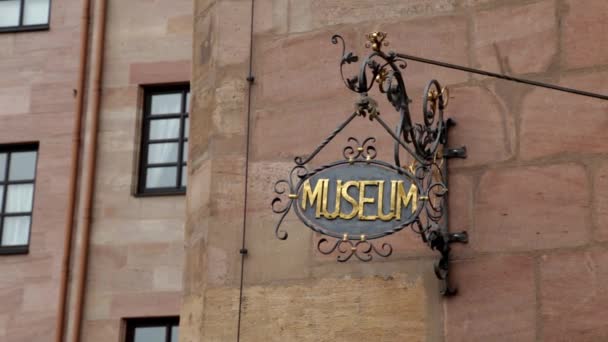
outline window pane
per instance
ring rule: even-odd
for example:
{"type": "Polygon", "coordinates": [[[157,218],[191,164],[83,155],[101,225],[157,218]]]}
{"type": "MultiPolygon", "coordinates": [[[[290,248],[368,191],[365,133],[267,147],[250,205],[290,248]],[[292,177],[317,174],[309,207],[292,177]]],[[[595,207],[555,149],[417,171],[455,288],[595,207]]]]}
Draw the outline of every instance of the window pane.
{"type": "Polygon", "coordinates": [[[36,156],[36,152],[17,152],[10,155],[10,161],[9,180],[30,180],[34,179],[35,172],[36,156]]]}
{"type": "Polygon", "coordinates": [[[17,217],[5,217],[4,220],[1,245],[4,246],[27,245],[30,225],[30,216],[21,216],[17,217]]]}
{"type": "Polygon", "coordinates": [[[25,4],[23,18],[23,24],[27,25],[48,24],[49,4],[50,0],[25,0],[25,4]]]}
{"type": "Polygon", "coordinates": [[[7,155],[5,153],[1,153],[3,154],[0,154],[0,181],[4,181],[5,176],[6,164],[7,155]]]}
{"type": "Polygon", "coordinates": [[[157,188],[172,187],[176,187],[177,181],[177,167],[161,167],[157,168],[148,168],[147,172],[146,183],[146,188],[157,188]]]}
{"type": "Polygon", "coordinates": [[[166,334],[166,327],[141,327],[135,329],[134,342],[165,342],[166,334]]]}
{"type": "Polygon", "coordinates": [[[168,119],[164,120],[150,120],[150,132],[149,139],[153,140],[158,139],[173,139],[179,137],[179,127],[180,119],[168,119]]]}
{"type": "Polygon", "coordinates": [[[0,186],[0,212],[2,207],[4,195],[4,186],[0,186]]]}
{"type": "Polygon", "coordinates": [[[151,105],[151,115],[162,114],[172,114],[181,113],[181,101],[182,97],[180,92],[176,94],[153,95],[151,105]]]}
{"type": "Polygon", "coordinates": [[[190,111],[190,92],[188,92],[186,96],[186,106],[185,110],[188,114],[190,111]]]}
{"type": "Polygon", "coordinates": [[[187,139],[189,136],[189,118],[185,118],[185,121],[184,126],[185,124],[184,131],[184,135],[187,139]]]}
{"type": "Polygon", "coordinates": [[[171,332],[171,342],[179,342],[179,326],[173,326],[171,332]]]}
{"type": "Polygon", "coordinates": [[[183,156],[182,160],[183,162],[187,162],[188,160],[188,142],[184,142],[183,145],[183,156]]]}
{"type": "Polygon", "coordinates": [[[0,27],[10,27],[19,25],[19,18],[20,0],[10,0],[8,1],[0,1],[0,27]]]}
{"type": "Polygon", "coordinates": [[[33,184],[16,184],[14,185],[9,185],[7,194],[6,213],[31,212],[32,210],[32,200],[34,187],[33,184]]]}
{"type": "Polygon", "coordinates": [[[163,143],[159,144],[150,144],[148,152],[148,164],[159,163],[166,163],[177,162],[178,156],[178,143],[163,143]]]}
{"type": "Polygon", "coordinates": [[[187,170],[187,166],[183,166],[182,169],[182,175],[181,186],[185,187],[187,184],[187,178],[188,174],[187,170]]]}

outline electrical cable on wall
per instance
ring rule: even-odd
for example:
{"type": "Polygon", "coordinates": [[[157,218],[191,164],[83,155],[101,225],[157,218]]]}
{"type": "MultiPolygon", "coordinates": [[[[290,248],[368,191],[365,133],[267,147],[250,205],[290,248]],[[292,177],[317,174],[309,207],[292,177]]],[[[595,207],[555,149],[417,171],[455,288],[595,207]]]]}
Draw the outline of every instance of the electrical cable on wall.
{"type": "Polygon", "coordinates": [[[251,103],[252,87],[255,80],[253,73],[253,65],[252,61],[253,55],[253,42],[254,6],[255,0],[251,0],[250,34],[249,64],[247,80],[248,84],[248,90],[246,126],[246,143],[245,164],[244,187],[244,194],[243,198],[244,202],[242,236],[242,243],[240,251],[241,259],[240,285],[239,296],[239,302],[237,328],[237,342],[240,341],[241,323],[244,279],[244,272],[245,256],[247,255],[246,242],[247,209],[248,189],[249,160],[250,144],[250,130],[251,108],[251,103]]]}

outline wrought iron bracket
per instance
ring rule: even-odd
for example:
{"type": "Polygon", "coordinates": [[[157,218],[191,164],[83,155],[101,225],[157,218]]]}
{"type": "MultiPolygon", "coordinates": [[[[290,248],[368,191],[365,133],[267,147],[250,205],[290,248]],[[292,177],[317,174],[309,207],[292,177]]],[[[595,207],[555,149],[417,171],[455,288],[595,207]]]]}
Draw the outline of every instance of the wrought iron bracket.
{"type": "Polygon", "coordinates": [[[468,235],[467,231],[460,231],[462,232],[453,233],[449,233],[448,236],[448,242],[451,243],[457,242],[458,243],[468,243],[468,235]]]}
{"type": "MultiPolygon", "coordinates": [[[[436,238],[441,240],[430,244],[431,248],[436,249],[440,252],[441,256],[439,261],[435,265],[435,273],[437,277],[442,283],[441,293],[445,296],[453,296],[457,294],[457,288],[453,286],[450,280],[449,274],[451,243],[469,243],[468,234],[466,231],[456,232],[449,232],[449,222],[447,214],[441,225],[441,234],[436,238]]],[[[448,147],[444,148],[443,157],[446,159],[456,158],[463,159],[467,157],[466,145],[459,147],[448,147]]],[[[444,146],[448,145],[448,130],[456,125],[456,121],[449,117],[445,122],[442,142],[444,146]]],[[[444,181],[447,187],[448,181],[448,164],[447,162],[442,165],[442,174],[445,176],[444,181]]],[[[447,210],[447,198],[446,200],[446,212],[447,210]]]]}
{"type": "MultiPolygon", "coordinates": [[[[368,35],[368,46],[372,51],[360,64],[358,74],[351,77],[345,77],[344,67],[359,62],[359,57],[346,50],[344,39],[337,34],[332,37],[332,44],[341,44],[340,74],[346,87],[359,95],[354,112],[307,156],[298,156],[288,178],[277,181],[274,186],[275,197],[271,203],[273,212],[281,216],[274,228],[277,239],[286,240],[289,234],[280,227],[286,216],[292,209],[305,225],[324,236],[317,243],[317,250],[323,254],[337,254],[337,260],[343,262],[354,259],[366,262],[375,257],[389,257],[394,250],[388,241],[375,245],[373,240],[398,232],[407,227],[420,236],[423,242],[441,255],[434,268],[435,273],[442,283],[442,293],[447,296],[454,295],[457,290],[449,281],[450,245],[454,243],[468,243],[467,231],[450,232],[448,217],[448,159],[467,157],[466,146],[448,147],[448,129],[456,124],[452,118],[445,118],[443,113],[449,102],[449,90],[434,79],[427,84],[422,97],[422,121],[415,123],[410,114],[411,99],[407,92],[402,72],[408,65],[399,53],[382,51],[382,47],[387,46],[386,33],[375,32],[368,35]],[[310,202],[310,207],[320,193],[327,194],[329,179],[324,179],[324,190],[316,186],[314,192],[310,187],[310,181],[315,179],[318,186],[320,175],[343,170],[345,165],[351,167],[351,173],[359,167],[395,172],[393,177],[409,182],[417,198],[402,205],[412,210],[407,219],[396,218],[396,211],[391,207],[387,215],[378,204],[378,218],[383,217],[381,222],[370,228],[364,225],[373,225],[361,204],[358,217],[366,219],[356,224],[350,222],[356,215],[342,215],[338,206],[340,192],[352,206],[352,214],[357,202],[348,195],[348,187],[335,191],[334,200],[324,196],[323,203],[324,215],[317,209],[316,218],[303,212],[310,202]],[[309,165],[322,150],[356,118],[365,118],[380,125],[394,139],[393,162],[375,160],[377,155],[374,136],[363,139],[348,138],[348,145],[342,150],[344,159],[309,170],[309,165]],[[399,123],[392,129],[384,120],[376,100],[369,93],[376,86],[399,115],[399,123]],[[409,165],[403,165],[401,159],[403,152],[407,153],[413,162],[409,165]],[[305,195],[300,196],[307,185],[308,203],[305,195]],[[334,209],[328,210],[327,204],[335,202],[334,209]],[[334,223],[343,219],[343,227],[334,223]]],[[[377,176],[385,171],[374,171],[377,176]]],[[[390,198],[396,198],[391,191],[390,198]]]]}
{"type": "Polygon", "coordinates": [[[448,159],[455,158],[465,159],[467,156],[467,151],[466,146],[460,146],[462,147],[452,148],[447,148],[444,152],[443,156],[448,159]]]}

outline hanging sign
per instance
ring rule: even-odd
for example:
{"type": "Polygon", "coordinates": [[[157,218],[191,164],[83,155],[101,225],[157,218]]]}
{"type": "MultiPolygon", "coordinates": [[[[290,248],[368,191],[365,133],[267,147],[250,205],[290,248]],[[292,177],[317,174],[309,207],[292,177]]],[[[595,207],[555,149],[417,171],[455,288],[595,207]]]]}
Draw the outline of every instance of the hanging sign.
{"type": "Polygon", "coordinates": [[[276,182],[274,188],[276,196],[272,202],[272,211],[280,216],[275,227],[275,235],[283,241],[289,235],[281,226],[287,214],[293,210],[299,219],[311,229],[323,235],[317,242],[317,249],[324,254],[336,253],[338,261],[344,262],[354,256],[363,261],[370,261],[373,255],[387,257],[393,252],[390,242],[374,243],[374,239],[385,237],[407,227],[421,236],[422,241],[441,253],[441,259],[435,264],[435,272],[444,283],[444,293],[449,294],[455,292],[448,284],[449,245],[454,242],[467,242],[467,232],[450,233],[447,224],[447,158],[466,158],[466,148],[447,148],[447,130],[454,122],[444,118],[443,111],[447,104],[448,91],[435,80],[429,82],[423,94],[422,122],[415,124],[410,116],[409,99],[401,72],[406,66],[404,57],[394,52],[384,53],[380,48],[387,45],[385,33],[375,32],[368,35],[369,47],[373,50],[361,64],[358,75],[348,78],[344,76],[344,66],[358,61],[358,56],[346,52],[343,38],[336,35],[331,39],[334,44],[342,43],[342,58],[340,62],[340,73],[347,88],[359,95],[354,112],[340,125],[308,156],[294,158],[295,165],[287,177],[276,182]],[[393,140],[393,162],[376,160],[375,137],[369,137],[361,140],[350,136],[339,160],[313,169],[310,165],[318,154],[356,118],[366,118],[379,124],[393,140]],[[377,83],[379,91],[399,114],[397,127],[392,130],[380,115],[377,102],[368,94],[377,83]],[[407,154],[413,162],[405,167],[401,162],[400,154],[407,154]]]}

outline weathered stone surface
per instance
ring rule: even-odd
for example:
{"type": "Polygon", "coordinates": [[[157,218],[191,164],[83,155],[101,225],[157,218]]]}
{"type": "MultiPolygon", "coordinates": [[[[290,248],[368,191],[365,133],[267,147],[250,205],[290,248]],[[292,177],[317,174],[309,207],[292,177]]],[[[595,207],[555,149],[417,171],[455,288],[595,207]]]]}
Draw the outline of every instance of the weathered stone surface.
{"type": "Polygon", "coordinates": [[[504,107],[495,94],[482,87],[461,87],[450,90],[450,96],[454,97],[448,105],[446,111],[447,116],[452,117],[456,122],[456,126],[450,130],[449,140],[450,146],[460,146],[465,145],[467,149],[467,159],[455,159],[450,162],[454,167],[487,164],[499,162],[509,159],[514,155],[515,145],[515,135],[513,115],[504,107]]]}
{"type": "Polygon", "coordinates": [[[99,293],[94,296],[90,296],[87,300],[87,305],[85,305],[85,315],[91,320],[107,319],[110,315],[110,309],[111,305],[112,295],[107,293],[99,293]]]}
{"type": "Polygon", "coordinates": [[[608,294],[605,285],[608,280],[608,253],[604,247],[591,249],[545,255],[541,260],[540,266],[541,278],[540,294],[543,325],[543,339],[549,341],[602,341],[608,339],[608,329],[603,318],[608,314],[608,294]]]}
{"type": "MultiPolygon", "coordinates": [[[[72,88],[70,89],[71,84],[66,82],[63,83],[37,84],[32,87],[29,93],[30,100],[29,109],[30,113],[68,113],[73,111],[75,100],[75,94],[72,88]]],[[[24,94],[16,98],[22,98],[23,95],[27,96],[27,92],[24,94]]]]}
{"type": "MultiPolygon", "coordinates": [[[[389,46],[382,49],[389,51],[396,51],[411,55],[462,65],[469,66],[467,30],[467,19],[463,16],[448,15],[433,18],[431,25],[428,18],[410,19],[398,22],[380,25],[380,30],[388,33],[389,46]]],[[[420,63],[409,60],[403,74],[410,96],[419,99],[422,92],[411,92],[412,88],[417,89],[423,89],[431,79],[436,79],[444,86],[467,81],[469,77],[467,73],[420,63]]],[[[366,31],[372,31],[377,29],[375,25],[370,27],[366,31]]],[[[419,107],[414,107],[414,113],[418,113],[419,107]]],[[[364,52],[371,53],[371,49],[364,52]]],[[[429,1],[428,6],[432,6],[429,1]]]]}
{"type": "Polygon", "coordinates": [[[12,315],[8,323],[7,335],[3,336],[6,341],[17,342],[43,341],[48,339],[54,332],[54,308],[48,308],[43,312],[30,312],[16,313],[12,315]]]}
{"type": "MultiPolygon", "coordinates": [[[[256,110],[254,119],[251,128],[253,141],[261,141],[251,145],[251,158],[255,161],[276,161],[292,163],[295,156],[307,156],[338,126],[347,119],[353,110],[353,97],[347,96],[342,98],[298,104],[292,104],[256,110]],[[267,136],[272,133],[274,142],[263,142],[263,138],[267,136]]],[[[350,132],[359,133],[357,129],[343,132],[327,145],[314,161],[316,166],[320,165],[320,161],[338,160],[343,159],[342,152],[350,132]]],[[[369,130],[353,135],[359,137],[373,135],[369,132],[383,132],[372,129],[380,127],[378,125],[361,118],[355,118],[350,127],[363,126],[369,130]]],[[[284,173],[276,175],[277,179],[288,176],[284,173]]],[[[373,134],[380,137],[384,135],[373,134]]]]}
{"type": "Polygon", "coordinates": [[[96,229],[91,233],[95,243],[106,244],[123,245],[149,243],[155,243],[173,241],[180,241],[183,237],[183,232],[179,228],[183,225],[183,221],[176,219],[162,219],[140,220],[136,219],[130,220],[122,218],[114,219],[108,219],[101,221],[96,224],[96,229]],[[117,235],[121,237],[120,241],[114,240],[117,235]]]}
{"type": "Polygon", "coordinates": [[[167,61],[159,62],[137,63],[132,63],[129,69],[130,84],[140,85],[179,82],[185,82],[189,81],[191,72],[191,66],[190,61],[186,60],[181,61],[167,61]]]}
{"type": "Polygon", "coordinates": [[[387,277],[343,278],[327,278],[319,280],[312,280],[304,283],[246,287],[244,294],[244,305],[242,335],[243,340],[258,341],[334,341],[343,339],[357,341],[369,340],[380,341],[425,341],[427,333],[426,329],[427,311],[425,288],[421,279],[414,281],[408,280],[405,275],[397,273],[387,277]]]}
{"type": "Polygon", "coordinates": [[[26,113],[29,111],[30,105],[30,94],[31,90],[26,87],[14,87],[10,88],[4,87],[0,91],[0,109],[1,107],[0,115],[10,115],[26,113]]]}
{"type": "Polygon", "coordinates": [[[174,291],[160,292],[162,291],[148,292],[134,291],[136,292],[116,293],[113,297],[111,302],[110,313],[111,317],[145,317],[151,312],[157,312],[161,307],[164,315],[169,316],[178,314],[180,306],[180,294],[174,291]]]}
{"type": "MultiPolygon", "coordinates": [[[[282,33],[286,32],[288,25],[288,21],[290,10],[294,11],[290,7],[289,1],[277,0],[262,0],[255,2],[254,15],[254,31],[256,34],[269,32],[276,33],[282,33]]],[[[303,1],[298,2],[303,4],[303,1]]]]}
{"type": "Polygon", "coordinates": [[[460,0],[459,3],[459,5],[465,7],[469,7],[482,6],[498,2],[501,1],[491,0],[460,0]]]}
{"type": "Polygon", "coordinates": [[[605,19],[608,15],[608,3],[604,1],[583,0],[583,1],[568,0],[564,2],[566,6],[563,17],[563,44],[562,53],[564,57],[565,67],[572,68],[608,64],[608,24],[605,19]]]}
{"type": "MultiPolygon", "coordinates": [[[[608,148],[608,139],[605,139],[605,133],[608,128],[608,117],[606,113],[608,106],[607,102],[577,96],[561,94],[541,89],[535,89],[525,97],[523,104],[520,138],[520,153],[522,158],[527,159],[564,154],[597,153],[605,153],[608,148]]],[[[603,93],[608,89],[608,72],[595,72],[568,76],[561,79],[559,83],[565,86],[603,93]]]]}
{"type": "Polygon", "coordinates": [[[199,334],[195,340],[212,341],[227,341],[236,340],[237,332],[237,326],[239,302],[239,288],[235,287],[221,287],[217,288],[210,288],[204,291],[204,296],[203,319],[200,325],[199,334]]]}
{"type": "MultiPolygon", "coordinates": [[[[138,105],[138,98],[140,90],[137,85],[130,85],[132,86],[112,88],[109,87],[104,89],[104,108],[107,113],[106,117],[115,115],[117,116],[124,117],[124,111],[129,112],[138,105]],[[114,113],[121,113],[118,115],[114,113]]],[[[109,124],[114,123],[118,118],[115,120],[103,120],[104,124],[109,124]]],[[[132,114],[129,117],[134,119],[136,115],[132,114]]]]}
{"type": "Polygon", "coordinates": [[[183,296],[180,315],[180,328],[179,337],[181,342],[196,342],[200,341],[203,332],[201,328],[203,320],[204,297],[201,293],[196,295],[188,296],[183,296]]]}
{"type": "Polygon", "coordinates": [[[167,22],[167,33],[172,34],[186,34],[184,35],[192,34],[193,26],[193,18],[192,14],[187,14],[185,15],[177,16],[169,18],[167,22]]]}
{"type": "MultiPolygon", "coordinates": [[[[417,101],[427,80],[433,77],[452,88],[452,100],[445,113],[458,121],[450,136],[450,146],[468,145],[469,159],[450,161],[450,229],[470,231],[471,244],[454,247],[458,261],[451,270],[454,281],[460,288],[460,296],[446,300],[442,313],[438,302],[438,281],[426,279],[437,256],[407,230],[388,238],[396,249],[391,259],[337,264],[334,256],[320,256],[314,244],[319,238],[291,215],[283,224],[290,235],[287,241],[276,240],[273,228],[277,218],[269,209],[274,181],[287,176],[295,155],[307,155],[351,112],[355,97],[342,86],[337,69],[340,48],[328,43],[332,33],[343,33],[349,45],[361,55],[364,33],[377,29],[388,31],[392,50],[515,74],[540,73],[539,79],[548,80],[559,71],[558,24],[564,5],[550,0],[506,2],[491,0],[467,0],[432,3],[381,1],[288,1],[263,0],[255,2],[252,108],[250,138],[246,125],[246,60],[240,57],[248,48],[246,4],[238,3],[231,19],[230,0],[221,5],[204,0],[196,2],[193,86],[192,171],[187,204],[186,255],[182,317],[184,342],[234,340],[238,332],[241,236],[246,202],[244,291],[240,335],[242,340],[313,341],[336,340],[405,341],[534,341],[547,327],[536,319],[544,306],[536,283],[538,250],[580,247],[591,240],[592,210],[600,220],[603,208],[591,198],[603,196],[590,187],[602,187],[599,162],[607,148],[601,138],[603,107],[562,95],[516,89],[462,73],[410,63],[404,72],[410,95],[417,101]],[[559,107],[571,101],[573,112],[587,113],[564,123],[559,107]],[[556,110],[547,112],[543,96],[553,99],[556,110]],[[247,165],[249,170],[246,200],[244,176],[247,165]],[[246,141],[249,145],[249,165],[245,164],[246,141]],[[570,160],[576,150],[589,151],[570,160]],[[228,68],[217,68],[220,63],[230,63],[228,68]],[[588,178],[595,171],[595,184],[588,178]]],[[[313,163],[312,168],[340,158],[346,136],[376,135],[381,159],[390,161],[392,145],[375,123],[356,119],[313,163]]],[[[606,83],[600,73],[563,77],[561,84],[600,91],[606,83]]],[[[106,196],[104,204],[110,214],[128,216],[106,196]]],[[[382,117],[394,125],[393,109],[381,106],[382,117]]],[[[414,118],[419,121],[419,101],[411,104],[414,118]]],[[[581,323],[580,330],[601,331],[581,323]]],[[[593,332],[575,337],[604,337],[593,332]]],[[[581,316],[603,310],[592,307],[581,316]]],[[[158,229],[149,240],[154,241],[163,230],[158,229]]],[[[547,335],[546,339],[559,340],[559,336],[547,335]]]]}
{"type": "Polygon", "coordinates": [[[217,22],[216,33],[218,36],[218,43],[215,52],[216,63],[221,66],[242,63],[249,61],[250,41],[251,9],[251,4],[243,1],[220,1],[216,3],[217,8],[217,22]]]}
{"type": "MultiPolygon", "coordinates": [[[[449,217],[449,230],[453,232],[471,231],[473,221],[472,217],[474,212],[473,194],[476,188],[473,177],[465,174],[455,174],[451,173],[449,176],[449,191],[448,195],[449,199],[448,213],[449,217]]],[[[457,243],[452,245],[452,250],[455,256],[461,256],[473,253],[472,244],[463,244],[457,243]]]]}
{"type": "Polygon", "coordinates": [[[458,295],[445,301],[446,322],[445,333],[447,342],[500,341],[535,341],[536,313],[536,297],[534,279],[534,259],[526,256],[491,257],[487,256],[479,259],[457,261],[453,265],[451,272],[454,284],[458,287],[458,295]]]}
{"type": "Polygon", "coordinates": [[[593,197],[595,226],[596,230],[594,236],[595,240],[604,241],[608,240],[608,162],[603,162],[595,173],[593,183],[594,185],[593,190],[594,197],[593,197]]]}
{"type": "Polygon", "coordinates": [[[590,223],[589,188],[585,168],[573,163],[539,167],[530,167],[487,171],[481,178],[475,202],[474,227],[471,232],[471,241],[476,241],[471,247],[479,251],[495,251],[532,250],[582,245],[588,241],[589,235],[587,227],[590,223]]]}
{"type": "MultiPolygon", "coordinates": [[[[262,41],[257,45],[256,71],[258,78],[256,85],[256,90],[258,105],[264,105],[268,103],[303,103],[311,101],[345,95],[349,93],[340,78],[340,72],[337,66],[341,57],[340,47],[332,45],[330,39],[334,33],[333,31],[326,30],[316,32],[276,39],[262,41]]],[[[342,32],[347,41],[355,41],[352,29],[342,32]]]]}
{"type": "Polygon", "coordinates": [[[411,18],[417,16],[434,15],[438,13],[454,10],[455,0],[442,0],[430,2],[422,0],[417,0],[404,2],[397,0],[380,0],[371,2],[366,0],[306,0],[302,2],[310,2],[311,21],[312,27],[306,27],[307,29],[342,24],[352,24],[369,21],[391,20],[403,18],[411,18]]]}
{"type": "Polygon", "coordinates": [[[79,29],[69,17],[75,10],[79,13],[73,16],[79,23],[82,3],[76,0],[52,1],[51,30],[35,32],[0,33],[0,143],[4,145],[27,142],[39,142],[32,226],[30,238],[30,252],[26,255],[0,255],[0,341],[22,342],[31,341],[45,341],[54,339],[57,304],[67,202],[67,187],[71,162],[69,150],[73,140],[72,131],[74,96],[72,89],[77,78],[79,29]]]}
{"type": "Polygon", "coordinates": [[[479,12],[473,18],[473,48],[475,61],[481,69],[510,74],[517,74],[546,71],[552,63],[557,54],[558,36],[555,2],[547,0],[536,3],[501,7],[479,12]]]}
{"type": "Polygon", "coordinates": [[[89,320],[85,322],[84,321],[82,335],[87,337],[88,340],[93,341],[116,340],[120,339],[121,325],[119,320],[89,320]]]}
{"type": "MultiPolygon", "coordinates": [[[[13,308],[17,307],[21,307],[23,300],[24,290],[24,286],[8,286],[4,283],[0,283],[2,285],[0,289],[0,299],[4,304],[7,308],[11,307],[13,308]]],[[[6,334],[6,326],[3,333],[6,334]]],[[[0,328],[0,333],[3,332],[0,328]]],[[[4,314],[8,315],[8,312],[4,314]]]]}
{"type": "Polygon", "coordinates": [[[471,176],[460,174],[449,174],[449,206],[450,230],[455,231],[467,230],[471,225],[471,217],[473,204],[472,196],[474,189],[474,184],[471,176]]]}
{"type": "Polygon", "coordinates": [[[215,90],[215,109],[213,110],[211,119],[214,126],[212,130],[218,134],[232,135],[237,134],[245,134],[247,124],[245,115],[246,111],[246,93],[247,85],[245,79],[227,79],[220,83],[215,90]]]}

